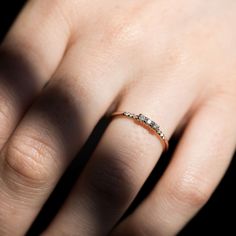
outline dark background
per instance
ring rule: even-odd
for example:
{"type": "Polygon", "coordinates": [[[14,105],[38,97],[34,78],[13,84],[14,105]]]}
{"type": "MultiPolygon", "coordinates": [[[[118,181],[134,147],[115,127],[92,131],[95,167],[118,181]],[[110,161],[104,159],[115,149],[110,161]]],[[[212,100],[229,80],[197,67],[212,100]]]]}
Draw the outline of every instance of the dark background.
{"type": "MultiPolygon", "coordinates": [[[[235,228],[236,220],[236,200],[235,185],[234,180],[236,180],[236,154],[232,162],[230,167],[227,172],[225,176],[209,201],[206,205],[198,214],[184,229],[179,235],[236,235],[236,226],[235,228]]],[[[2,40],[24,3],[24,0],[18,0],[16,1],[12,0],[0,1],[0,40],[2,40]]],[[[29,235],[37,235],[41,228],[45,227],[46,223],[41,220],[46,217],[41,217],[42,219],[36,222],[34,229],[30,231],[29,235]]],[[[159,165],[160,166],[153,171],[156,172],[161,173],[166,165],[165,161],[161,161],[159,165]]],[[[145,195],[145,192],[152,184],[149,183],[143,190],[144,193],[141,193],[139,198],[136,202],[138,203],[141,198],[145,195]]],[[[178,140],[171,139],[173,148],[178,140]]],[[[50,216],[51,212],[47,213],[47,208],[44,213],[45,214],[50,216]]],[[[149,182],[151,182],[152,177],[151,177],[149,182]]]]}

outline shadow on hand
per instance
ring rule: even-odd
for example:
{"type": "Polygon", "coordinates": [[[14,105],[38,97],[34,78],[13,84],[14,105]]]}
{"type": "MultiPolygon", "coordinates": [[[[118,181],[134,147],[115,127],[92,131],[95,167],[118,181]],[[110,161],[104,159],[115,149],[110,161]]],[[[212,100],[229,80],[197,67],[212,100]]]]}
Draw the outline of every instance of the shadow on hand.
{"type": "MultiPolygon", "coordinates": [[[[233,185],[233,180],[236,179],[235,165],[236,161],[234,158],[230,168],[221,183],[208,203],[190,223],[181,231],[179,235],[211,235],[206,232],[211,229],[213,233],[215,230],[226,229],[231,230],[230,235],[235,233],[234,223],[230,222],[230,215],[235,207],[235,201],[236,197],[235,193],[232,189],[233,185]]],[[[87,162],[109,122],[106,118],[103,118],[96,128],[87,142],[74,160],[48,200],[29,231],[27,235],[39,235],[46,227],[57,213],[61,205],[64,201],[87,162]]],[[[31,95],[39,93],[40,82],[38,77],[33,70],[21,55],[17,54],[13,51],[8,51],[1,49],[0,56],[0,86],[10,93],[15,95],[13,103],[17,107],[26,111],[32,103],[31,95]],[[24,92],[29,90],[29,93],[24,92]]],[[[171,149],[165,157],[161,158],[143,187],[130,207],[120,220],[122,220],[132,212],[148,194],[151,190],[164,171],[169,162],[172,153],[177,143],[177,139],[173,139],[170,142],[171,149]]],[[[25,2],[24,0],[15,1],[4,1],[4,8],[2,2],[0,9],[4,11],[0,13],[0,23],[1,27],[0,34],[0,42],[20,9],[25,2]]],[[[79,114],[78,108],[75,108],[74,105],[69,103],[67,113],[73,116],[71,126],[80,132],[83,132],[82,127],[78,127],[78,121],[82,119],[79,114]]],[[[62,90],[54,90],[51,94],[51,99],[57,98],[61,101],[67,101],[62,90]]],[[[55,125],[55,129],[61,126],[54,115],[47,118],[55,125]]],[[[62,136],[62,140],[65,138],[62,131],[58,129],[58,134],[62,136]]],[[[100,212],[97,212],[99,218],[100,212]]]]}
{"type": "MultiPolygon", "coordinates": [[[[64,202],[76,182],[82,171],[89,159],[94,150],[97,145],[109,122],[109,120],[104,116],[97,125],[85,144],[69,166],[66,171],[62,177],[40,213],[30,229],[26,235],[37,235],[44,231],[58,212],[61,206],[64,202]]],[[[79,131],[77,132],[82,132],[81,129],[82,125],[76,128],[75,126],[82,123],[81,118],[79,122],[78,116],[75,116],[76,113],[73,113],[74,117],[73,119],[75,123],[74,127],[79,131]]]]}

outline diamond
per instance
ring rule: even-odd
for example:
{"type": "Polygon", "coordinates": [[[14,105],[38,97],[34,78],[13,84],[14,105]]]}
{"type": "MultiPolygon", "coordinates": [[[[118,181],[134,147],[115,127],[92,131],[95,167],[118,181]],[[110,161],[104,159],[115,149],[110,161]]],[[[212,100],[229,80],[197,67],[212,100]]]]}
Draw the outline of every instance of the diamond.
{"type": "Polygon", "coordinates": [[[141,114],[136,114],[124,111],[125,112],[114,112],[113,116],[117,115],[117,116],[122,114],[127,117],[135,119],[143,123],[144,125],[142,126],[149,126],[155,133],[159,135],[159,137],[164,144],[165,146],[166,151],[168,147],[168,141],[164,134],[161,130],[159,125],[146,116],[140,113],[141,114]]]}
{"type": "Polygon", "coordinates": [[[157,132],[160,136],[162,132],[161,131],[161,130],[158,129],[157,132]]]}
{"type": "Polygon", "coordinates": [[[146,118],[144,115],[140,114],[139,114],[138,118],[139,120],[144,122],[146,118]]]}
{"type": "Polygon", "coordinates": [[[152,125],[152,127],[153,129],[158,130],[159,129],[159,125],[155,123],[152,125]]]}
{"type": "Polygon", "coordinates": [[[155,124],[154,120],[153,122],[152,120],[150,125],[153,129],[153,127],[155,124]]]}

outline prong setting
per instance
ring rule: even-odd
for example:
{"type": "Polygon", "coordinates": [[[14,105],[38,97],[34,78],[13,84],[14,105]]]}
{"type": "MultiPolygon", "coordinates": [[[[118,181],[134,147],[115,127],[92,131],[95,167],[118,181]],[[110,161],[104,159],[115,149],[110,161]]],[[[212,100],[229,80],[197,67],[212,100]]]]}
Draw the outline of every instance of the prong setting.
{"type": "Polygon", "coordinates": [[[128,112],[124,112],[123,115],[130,118],[135,118],[136,120],[136,115],[132,113],[128,112]]]}
{"type": "Polygon", "coordinates": [[[140,114],[137,116],[138,121],[142,122],[143,123],[151,128],[163,139],[165,139],[163,132],[160,130],[160,126],[155,122],[149,118],[142,114],[140,114]]]}
{"type": "Polygon", "coordinates": [[[164,150],[167,151],[168,149],[169,144],[167,139],[166,138],[164,134],[160,128],[160,126],[155,122],[146,116],[140,113],[141,114],[137,115],[133,113],[127,112],[123,112],[117,111],[112,113],[112,116],[118,116],[120,115],[137,120],[139,122],[140,122],[146,126],[147,126],[153,130],[160,138],[163,142],[164,146],[164,150]]]}

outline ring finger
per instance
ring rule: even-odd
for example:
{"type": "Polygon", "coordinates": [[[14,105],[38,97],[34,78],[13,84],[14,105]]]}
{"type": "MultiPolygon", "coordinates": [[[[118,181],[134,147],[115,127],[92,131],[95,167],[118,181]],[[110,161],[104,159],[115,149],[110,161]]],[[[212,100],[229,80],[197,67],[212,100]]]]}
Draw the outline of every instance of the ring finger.
{"type": "MultiPolygon", "coordinates": [[[[114,119],[109,126],[71,194],[55,219],[45,233],[47,235],[56,235],[60,232],[65,235],[106,235],[120,218],[132,201],[150,173],[158,159],[162,151],[162,147],[159,140],[154,135],[150,135],[147,130],[128,119],[114,119]]],[[[177,126],[182,118],[186,113],[194,99],[195,94],[191,93],[193,84],[188,84],[189,97],[192,99],[185,100],[186,94],[179,94],[177,86],[173,84],[169,86],[163,82],[160,87],[154,86],[148,91],[142,89],[146,86],[142,83],[149,83],[144,80],[140,80],[137,86],[133,86],[131,90],[122,98],[117,110],[133,112],[137,114],[142,113],[158,121],[167,137],[169,137],[177,126]],[[171,93],[173,100],[169,99],[171,93]]]]}

